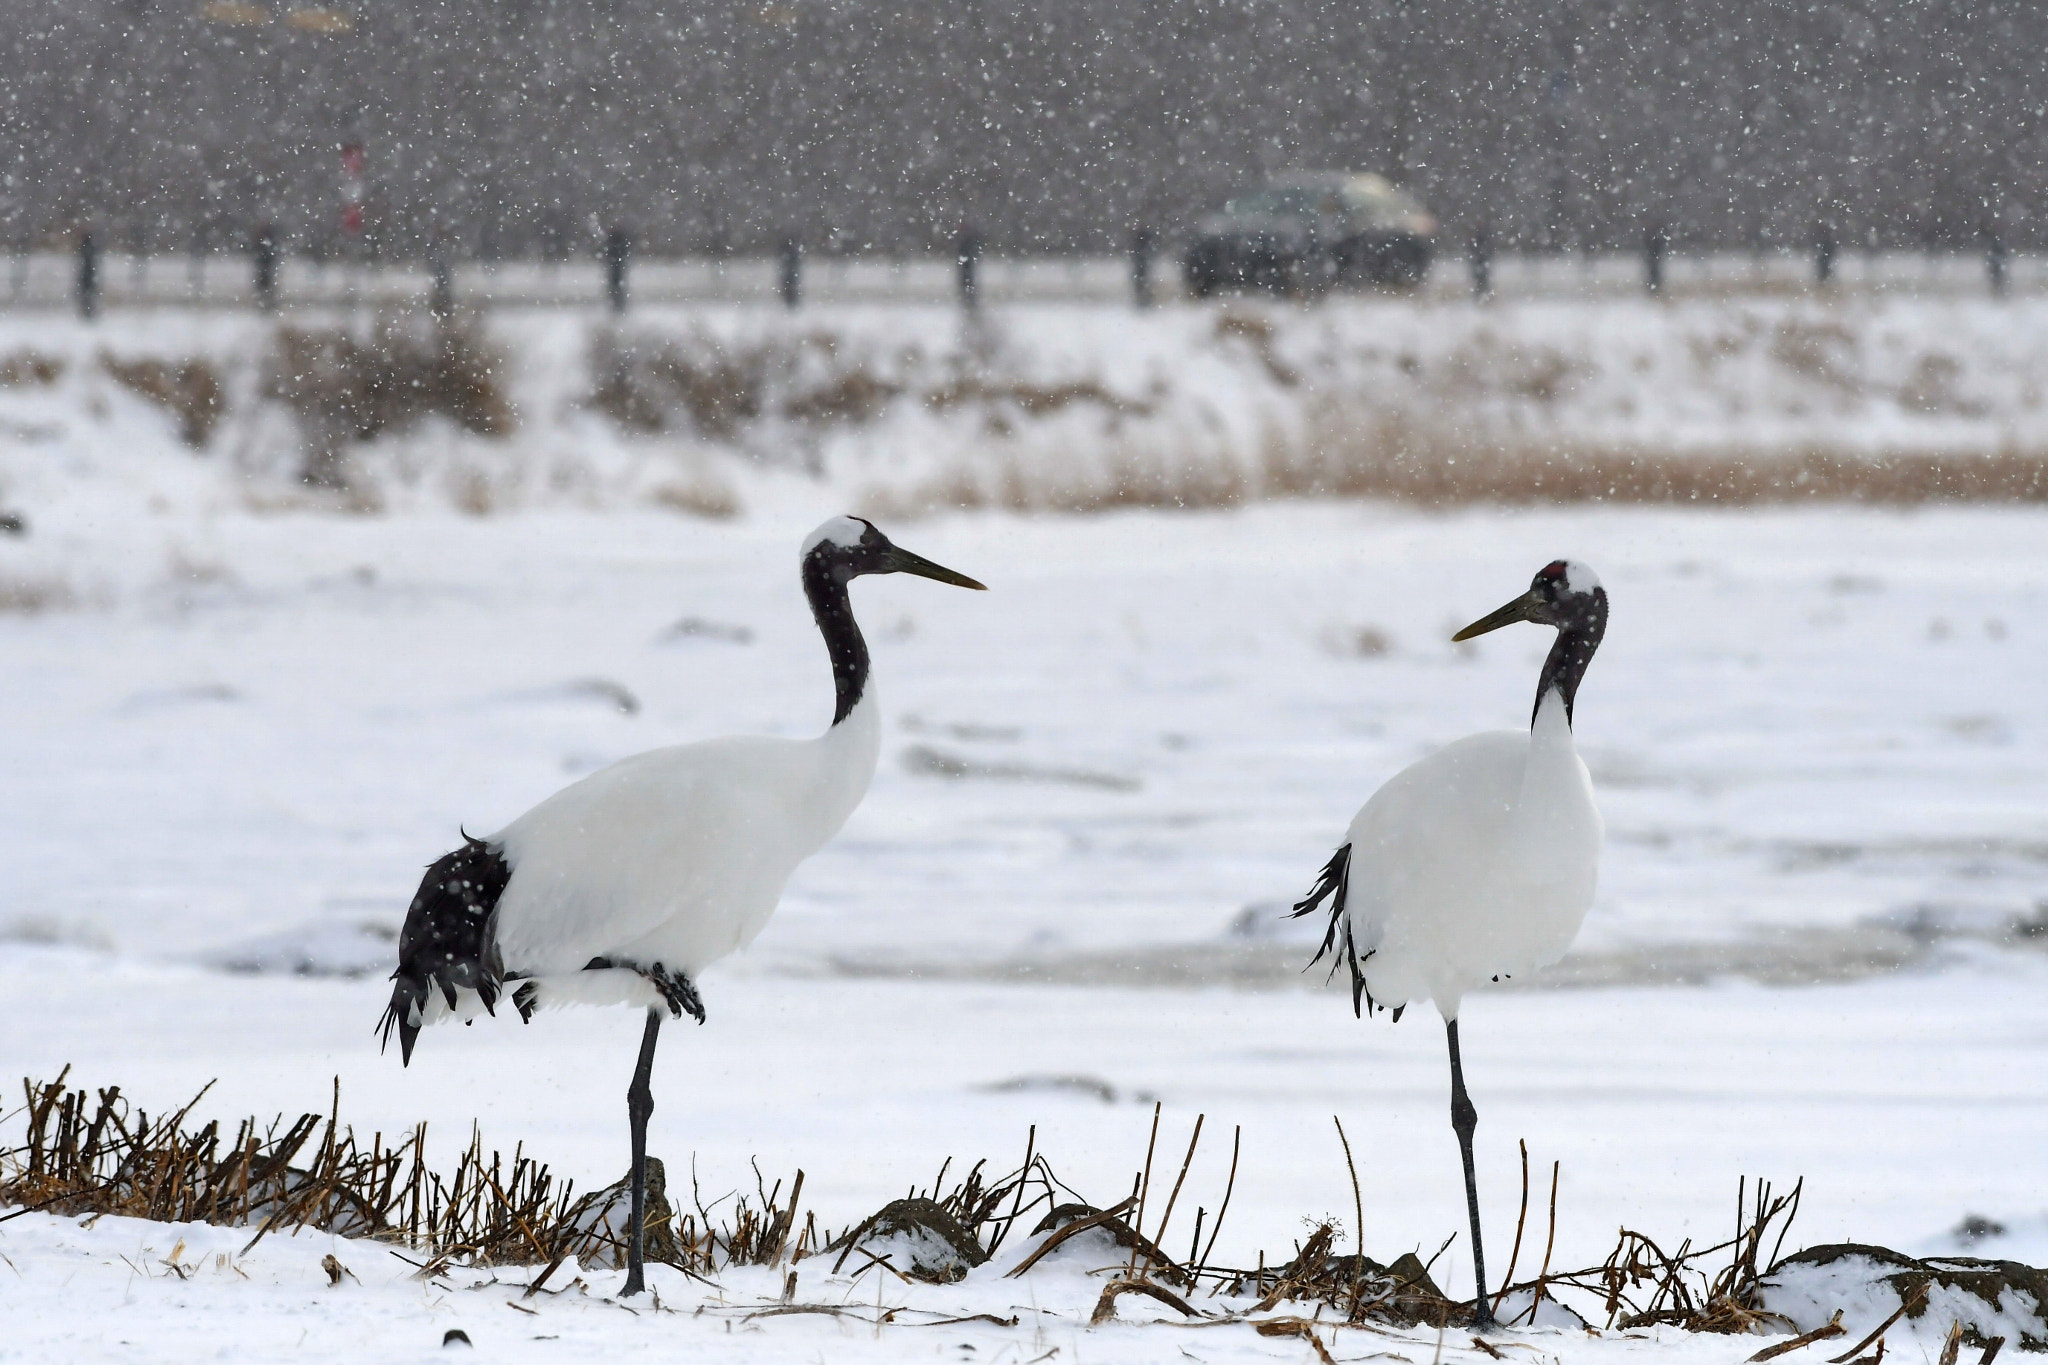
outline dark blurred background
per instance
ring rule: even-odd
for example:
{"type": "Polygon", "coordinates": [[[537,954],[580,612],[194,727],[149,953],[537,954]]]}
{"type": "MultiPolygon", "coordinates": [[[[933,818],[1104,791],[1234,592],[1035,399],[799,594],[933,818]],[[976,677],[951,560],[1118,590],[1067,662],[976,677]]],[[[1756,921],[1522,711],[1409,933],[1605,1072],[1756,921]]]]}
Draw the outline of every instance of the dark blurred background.
{"type": "Polygon", "coordinates": [[[349,241],[400,258],[437,246],[480,258],[585,254],[604,225],[624,224],[649,252],[759,251],[794,233],[824,251],[910,252],[948,241],[970,223],[997,252],[1087,252],[1118,248],[1138,225],[1174,233],[1232,188],[1290,167],[1377,169],[1416,189],[1455,238],[1483,230],[1506,248],[1572,250],[1632,244],[1661,229],[1681,248],[1804,243],[1822,231],[1875,247],[1957,245],[1995,231],[2018,248],[2043,243],[2048,6],[1951,0],[1725,5],[1630,2],[1065,0],[1052,4],[870,0],[459,0],[298,6],[235,0],[12,0],[0,12],[0,232],[21,243],[92,229],[121,244],[178,251],[267,222],[316,257],[349,241]],[[346,233],[337,204],[359,198],[362,236],[346,233]],[[343,148],[362,149],[353,188],[343,148]]]}

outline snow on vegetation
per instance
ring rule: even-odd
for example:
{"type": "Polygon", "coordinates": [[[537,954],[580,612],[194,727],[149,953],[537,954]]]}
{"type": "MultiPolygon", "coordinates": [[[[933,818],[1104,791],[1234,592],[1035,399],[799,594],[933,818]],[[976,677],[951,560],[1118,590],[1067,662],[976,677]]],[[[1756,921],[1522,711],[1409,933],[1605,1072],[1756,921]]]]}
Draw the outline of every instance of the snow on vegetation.
{"type": "Polygon", "coordinates": [[[0,324],[0,469],[15,503],[48,502],[93,469],[163,497],[384,508],[427,503],[482,513],[518,506],[650,504],[715,517],[740,509],[764,472],[822,480],[878,513],[989,505],[1023,509],[1209,505],[1318,493],[1456,501],[2041,498],[2048,429],[2039,377],[2048,371],[2048,332],[2030,306],[1986,300],[1864,297],[1857,299],[1528,300],[1484,307],[1409,299],[1339,299],[1309,308],[1255,300],[1134,312],[1106,305],[1013,305],[966,316],[951,307],[830,305],[793,313],[740,305],[647,308],[617,322],[588,311],[510,309],[446,324],[417,313],[303,311],[289,320],[166,309],[116,314],[97,324],[19,315],[0,324]]]}
{"type": "MultiPolygon", "coordinates": [[[[1289,1249],[1235,1267],[1212,1256],[1239,1177],[1239,1133],[1205,1244],[1202,1207],[1191,1216],[1179,1201],[1202,1137],[1199,1123],[1178,1162],[1154,1125],[1128,1197],[1097,1208],[1066,1185],[1037,1150],[1004,1176],[980,1163],[891,1202],[835,1235],[804,1204],[804,1176],[706,1204],[693,1174],[688,1205],[655,1162],[650,1173],[650,1297],[624,1304],[620,1283],[622,1182],[576,1199],[528,1154],[487,1155],[474,1135],[451,1178],[427,1169],[423,1129],[365,1146],[332,1116],[200,1127],[187,1106],[151,1120],[111,1090],[32,1084],[0,1133],[0,1205],[11,1205],[8,1261],[38,1311],[20,1314],[10,1344],[31,1354],[61,1346],[88,1359],[139,1336],[160,1346],[206,1323],[223,1335],[221,1358],[264,1358],[283,1319],[308,1317],[394,1345],[465,1344],[521,1354],[571,1333],[631,1348],[747,1329],[739,1359],[785,1350],[955,1329],[977,1353],[994,1346],[1137,1360],[1191,1329],[1224,1358],[1289,1358],[1288,1342],[1328,1361],[1343,1341],[1454,1359],[1498,1357],[1498,1342],[1560,1358],[1601,1359],[1729,1336],[1766,1336],[1754,1360],[1849,1336],[1898,1350],[2048,1350],[2048,1275],[2014,1263],[1944,1255],[1920,1261],[1880,1247],[1834,1244],[1778,1257],[1798,1215],[1801,1190],[1739,1189],[1733,1235],[1707,1245],[1624,1230],[1605,1260],[1579,1269],[1553,1263],[1556,1208],[1538,1262],[1527,1171],[1511,1260],[1494,1301],[1502,1326],[1474,1336],[1471,1306],[1437,1288],[1436,1260],[1409,1250],[1384,1262],[1342,1248],[1335,1220],[1312,1221],[1289,1249]],[[117,1279],[122,1285],[117,1327],[90,1320],[117,1279]],[[1515,1280],[1526,1233],[1531,1256],[1527,1279],[1515,1280]],[[1185,1256],[1169,1249],[1192,1222],[1185,1256]]],[[[904,1339],[874,1356],[917,1350],[904,1339]]]]}
{"type": "MultiPolygon", "coordinates": [[[[1242,1129],[1231,1140],[1231,1167],[1205,1242],[1205,1206],[1193,1222],[1184,1258],[1174,1217],[1202,1136],[1199,1120],[1180,1162],[1158,1145],[1157,1111],[1130,1196],[1098,1207],[1056,1176],[1052,1165],[1029,1145],[1023,1166],[992,1176],[986,1161],[954,1174],[948,1161],[926,1191],[914,1190],[837,1233],[803,1205],[804,1176],[706,1205],[692,1176],[689,1206],[658,1161],[649,1168],[649,1259],[677,1276],[655,1273],[652,1299],[634,1305],[656,1317],[682,1313],[751,1323],[797,1315],[880,1328],[997,1327],[1016,1346],[1026,1325],[1009,1281],[1027,1278],[1033,1346],[1044,1352],[1044,1331],[1067,1339],[1084,1327],[1249,1328],[1247,1346],[1259,1338],[1305,1341],[1322,1360],[1344,1332],[1490,1353],[1474,1330],[1473,1307],[1443,1290],[1413,1249],[1383,1263],[1340,1248],[1336,1220],[1307,1220],[1308,1235],[1252,1266],[1214,1262],[1214,1245],[1235,1196],[1242,1129]],[[919,1295],[923,1285],[953,1287],[946,1295],[919,1295]]],[[[233,1139],[188,1117],[198,1102],[148,1118],[112,1090],[29,1084],[0,1141],[0,1203],[40,1219],[9,1239],[33,1257],[37,1281],[56,1268],[67,1290],[97,1249],[79,1234],[111,1220],[102,1237],[176,1238],[167,1255],[148,1245],[142,1258],[183,1283],[196,1275],[261,1272],[297,1261],[298,1295],[305,1295],[307,1256],[251,1252],[302,1233],[326,1249],[318,1264],[332,1289],[368,1290],[355,1265],[386,1287],[400,1287],[393,1256],[426,1293],[492,1295],[532,1319],[595,1300],[612,1305],[622,1259],[624,1181],[579,1197],[531,1155],[486,1155],[473,1135],[451,1178],[428,1169],[424,1128],[364,1147],[334,1114],[242,1121],[233,1139]],[[252,1233],[239,1247],[214,1228],[252,1233]]],[[[1602,1264],[1572,1270],[1549,1259],[1556,1239],[1554,1192],[1540,1269],[1516,1281],[1532,1210],[1525,1168],[1521,1215],[1500,1289],[1488,1289],[1504,1331],[1524,1349],[1589,1355],[1674,1334],[1801,1334],[1762,1349],[1761,1360],[1854,1331],[1865,1348],[1889,1334],[1892,1347],[2048,1350],[2048,1272],[1968,1256],[1918,1260],[1879,1246],[1816,1246],[1780,1259],[1803,1192],[1739,1188],[1734,1236],[1704,1245],[1624,1231],[1602,1264]]],[[[1119,1360],[1129,1333],[1093,1340],[1119,1360]]]]}

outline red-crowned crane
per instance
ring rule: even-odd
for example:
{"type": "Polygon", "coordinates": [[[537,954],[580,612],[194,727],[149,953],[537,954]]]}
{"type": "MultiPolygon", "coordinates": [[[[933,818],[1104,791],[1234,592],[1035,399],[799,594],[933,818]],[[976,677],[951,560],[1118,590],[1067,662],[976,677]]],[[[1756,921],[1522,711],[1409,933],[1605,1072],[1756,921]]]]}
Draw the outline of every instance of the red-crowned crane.
{"type": "Polygon", "coordinates": [[[1356,815],[1344,841],[1294,915],[1307,915],[1328,902],[1329,926],[1315,960],[1327,955],[1349,968],[1355,1008],[1391,1008],[1395,1020],[1410,1002],[1431,999],[1446,1023],[1451,1075],[1451,1116],[1461,1149],[1477,1285],[1474,1325],[1491,1326],[1472,1147],[1476,1116],[1462,1076],[1457,1015],[1464,994],[1478,985],[1552,964],[1570,947],[1593,900],[1603,829],[1586,767],[1575,749],[1572,724],[1577,688],[1605,632],[1609,599],[1595,574],[1581,563],[1559,560],[1537,573],[1528,592],[1457,633],[1460,642],[1522,620],[1556,628],[1558,634],[1541,670],[1530,729],[1474,734],[1442,748],[1387,780],[1356,815]]]}
{"type": "Polygon", "coordinates": [[[818,738],[725,737],[647,752],[608,766],[554,794],[492,836],[471,839],[430,867],[405,919],[392,998],[379,1026],[386,1045],[395,1029],[407,1064],[423,1024],[491,1011],[506,988],[523,1020],[542,1003],[630,1004],[647,1008],[646,1023],[628,1098],[632,1155],[626,1296],[644,1289],[646,1125],[652,1111],[651,1068],[663,1015],[706,1017],[694,980],[706,966],[748,944],[767,923],[793,870],[834,836],[863,798],[876,768],[881,732],[867,649],[851,610],[847,585],[860,575],[902,572],[976,590],[984,585],[897,547],[865,519],[838,517],[820,526],[801,546],[801,581],[829,654],[838,700],[831,727],[818,738]]]}

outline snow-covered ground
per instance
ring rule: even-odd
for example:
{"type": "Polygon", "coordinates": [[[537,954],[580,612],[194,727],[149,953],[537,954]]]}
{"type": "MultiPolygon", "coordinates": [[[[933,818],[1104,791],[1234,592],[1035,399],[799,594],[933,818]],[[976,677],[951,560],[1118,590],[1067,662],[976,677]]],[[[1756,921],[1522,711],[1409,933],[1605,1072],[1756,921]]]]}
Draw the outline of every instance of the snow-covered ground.
{"type": "MultiPolygon", "coordinates": [[[[1444,510],[1283,501],[1223,511],[1044,517],[952,512],[889,525],[902,544],[990,583],[986,596],[899,577],[856,586],[887,718],[881,773],[841,839],[800,871],[767,934],[704,981],[710,1024],[664,1036],[651,1149],[715,1196],[800,1167],[821,1222],[851,1222],[956,1158],[1015,1165],[1030,1124],[1062,1177],[1106,1203],[1129,1187],[1157,1098],[1175,1161],[1197,1113],[1208,1125],[1183,1200],[1215,1210],[1237,1125],[1245,1152],[1218,1258],[1284,1257],[1314,1217],[1354,1223],[1333,1113],[1358,1151],[1369,1253],[1428,1252],[1463,1223],[1439,1028],[1428,1012],[1363,1024],[1301,967],[1313,942],[1274,911],[1305,889],[1360,801],[1394,769],[1449,737],[1526,718],[1543,633],[1447,640],[1560,553],[1596,564],[1614,597],[1613,627],[1581,693],[1578,729],[1610,827],[1600,898],[1575,956],[1544,980],[1470,999],[1464,1024],[1495,1275],[1504,1269],[1519,1184],[1515,1139],[1563,1167],[1556,1264],[1598,1261],[1622,1223],[1665,1241],[1726,1235],[1739,1175],[1808,1180],[1795,1244],[1855,1238],[1918,1254],[1966,1250],[1949,1232],[1969,1213],[2007,1226],[1976,1253],[2048,1259],[2048,723],[2048,510],[1444,510]],[[1055,1077],[1104,1081],[1109,1103],[1055,1077]]],[[[32,533],[0,542],[0,822],[8,858],[0,905],[0,1073],[116,1085],[154,1112],[218,1077],[205,1116],[319,1109],[340,1076],[343,1117],[364,1132],[429,1120],[451,1151],[474,1121],[590,1188],[622,1173],[633,1018],[586,1010],[430,1032],[410,1071],[373,1048],[393,934],[422,867],[467,828],[489,832],[574,775],[636,750],[721,732],[814,732],[830,717],[828,670],[793,572],[800,536],[863,484],[723,466],[745,513],[714,521],[602,501],[475,517],[426,497],[380,517],[266,509],[228,446],[186,454],[151,408],[92,375],[90,352],[55,389],[0,393],[0,474],[32,533]]],[[[518,1359],[718,1348],[740,1358],[1158,1359],[1305,1358],[1307,1343],[1233,1328],[1079,1328],[1101,1284],[1070,1269],[943,1288],[883,1287],[886,1302],[1025,1320],[928,1329],[792,1315],[727,1325],[702,1288],[657,1278],[669,1315],[633,1317],[602,1301],[615,1276],[560,1299],[420,1284],[380,1247],[277,1236],[225,1267],[245,1235],[31,1215],[0,1225],[0,1360],[164,1355],[406,1357],[437,1350],[446,1327],[518,1359]],[[331,1249],[359,1279],[330,1290],[318,1260],[331,1249]],[[160,1264],[182,1237],[189,1280],[160,1264]]],[[[1393,1342],[1345,1332],[1337,1355],[1434,1353],[1433,1333],[1393,1342]]],[[[1664,1336],[1653,1345],[1728,1360],[1731,1343],[1664,1336]]],[[[781,1291],[742,1274],[718,1291],[735,1304],[781,1291]]],[[[873,1303],[876,1278],[800,1291],[873,1303]]],[[[1447,1287],[1470,1274],[1459,1237],[1437,1267],[1447,1287]]],[[[394,448],[492,449],[432,431],[394,448]]],[[[544,438],[563,452],[581,447],[582,413],[544,438]]],[[[1540,1337],[1542,1355],[1576,1353],[1582,1338],[1540,1337]]]]}
{"type": "MultiPolygon", "coordinates": [[[[1418,515],[1365,506],[1284,504],[1229,513],[939,518],[897,528],[902,542],[992,584],[985,598],[902,577],[859,586],[891,728],[873,795],[843,836],[803,873],[748,970],[993,970],[1024,959],[1083,968],[1091,955],[1227,948],[1257,961],[1276,926],[1244,908],[1298,895],[1360,801],[1395,768],[1458,733],[1523,720],[1546,639],[1532,628],[1453,648],[1448,634],[1510,595],[1555,554],[1584,557],[1614,585],[1614,626],[1587,683],[1578,730],[1610,822],[1604,887],[1581,944],[1589,954],[1643,954],[1763,943],[1826,976],[1854,967],[1821,952],[1960,953],[2035,913],[2048,856],[2048,736],[2036,711],[2048,664],[2046,516],[2023,510],[1711,513],[1636,509],[1418,515]]],[[[78,526],[0,548],[101,587],[72,609],[0,618],[10,677],[5,820],[16,839],[4,922],[26,935],[157,959],[274,966],[286,945],[354,962],[339,930],[395,926],[420,868],[465,826],[491,831],[568,778],[635,750],[722,732],[806,733],[829,718],[829,675],[793,571],[795,542],[833,504],[809,490],[776,515],[712,524],[652,514],[354,518],[225,516],[78,526]]]]}
{"type": "MultiPolygon", "coordinates": [[[[1858,1238],[1931,1253],[1968,1212],[2012,1229],[1980,1250],[2042,1258],[2048,969],[2037,947],[2048,787],[2040,709],[2048,517],[2028,511],[1694,513],[1637,509],[1420,515],[1364,506],[1287,504],[1228,513],[941,517],[897,529],[902,542],[989,581],[987,597],[902,578],[859,585],[890,727],[876,787],[841,839],[804,869],[757,947],[708,976],[709,1027],[671,1034],[660,1065],[655,1152],[696,1164],[709,1196],[802,1165],[820,1218],[849,1222],[958,1157],[1015,1160],[1028,1125],[1069,1181],[1109,1199],[1138,1165],[1154,1095],[1171,1145],[1210,1116],[1188,1197],[1214,1208],[1234,1124],[1247,1147],[1223,1252],[1284,1254],[1308,1216],[1353,1221],[1331,1113],[1359,1146],[1370,1249],[1431,1248],[1458,1225],[1457,1171],[1434,1020],[1365,1024],[1294,973],[1309,946],[1272,917],[1311,877],[1357,802],[1393,768],[1449,735],[1521,720],[1544,641],[1536,630],[1454,650],[1445,639],[1559,552],[1598,564],[1615,597],[1614,626],[1582,694],[1579,728],[1611,828],[1602,892],[1574,970],[1613,982],[1709,975],[1711,985],[1493,992],[1470,1003],[1466,1033],[1494,1237],[1510,1235],[1517,1136],[1564,1169],[1558,1264],[1597,1261],[1620,1222],[1663,1236],[1721,1234],[1739,1174],[1809,1178],[1801,1240],[1858,1238]],[[1062,1086],[1003,1083],[1071,1075],[1107,1081],[1114,1104],[1062,1086]]],[[[467,826],[488,831],[572,775],[636,749],[722,731],[805,732],[828,718],[825,661],[795,584],[793,545],[831,496],[779,486],[779,511],[712,525],[658,514],[218,518],[78,526],[32,550],[105,587],[71,609],[0,618],[8,675],[3,1073],[117,1084],[157,1108],[219,1076],[208,1113],[317,1108],[340,1075],[346,1116],[366,1131],[430,1119],[451,1148],[474,1118],[493,1142],[523,1141],[585,1187],[617,1177],[633,1020],[581,1011],[430,1034],[410,1072],[372,1047],[390,938],[421,867],[467,826]]],[[[131,1292],[127,1263],[174,1234],[114,1223],[69,1232],[36,1215],[0,1230],[0,1250],[73,1317],[36,1330],[115,1341],[130,1328],[96,1306],[137,1291],[238,1314],[234,1274],[131,1292]]],[[[449,1313],[390,1262],[377,1303],[423,1331],[449,1313]]],[[[294,1269],[271,1301],[284,1323],[341,1300],[294,1269]]],[[[837,1341],[843,1325],[771,1321],[769,1353],[837,1341]]]]}
{"type": "MultiPolygon", "coordinates": [[[[1163,1105],[1161,1162],[1177,1164],[1197,1112],[1209,1123],[1169,1240],[1179,1252],[1196,1203],[1214,1215],[1228,1166],[1231,1125],[1243,1126],[1242,1162],[1218,1256],[1286,1255],[1318,1216],[1352,1227],[1351,1191],[1330,1115],[1342,1115],[1360,1166],[1368,1249],[1383,1260],[1416,1246],[1427,1257],[1463,1218],[1438,1032],[1427,1016],[1368,1027],[1318,994],[751,979],[716,976],[707,1027],[669,1035],[658,1071],[652,1145],[675,1177],[692,1153],[706,1200],[753,1188],[752,1155],[772,1179],[805,1169],[807,1206],[846,1222],[931,1179],[945,1154],[1015,1165],[1028,1123],[1064,1178],[1105,1200],[1123,1192],[1143,1157],[1154,1094],[1163,1105]],[[1114,1104],[1072,1090],[991,1088],[1023,1075],[1092,1074],[1121,1088],[1114,1104]]],[[[2040,1259],[2048,1249],[2039,1075],[2048,970],[2017,959],[1959,970],[1792,990],[1747,986],[1528,993],[1467,1002],[1467,1045],[1495,1275],[1504,1270],[1518,1191],[1514,1139],[1527,1138],[1540,1181],[1562,1162],[1557,1267],[1597,1263],[1622,1223],[1663,1241],[1727,1235],[1739,1172],[1808,1177],[1794,1245],[1856,1237],[1906,1248],[2040,1259]],[[1964,1211],[1991,1212],[2015,1235],[1964,1248],[1944,1234],[1964,1211]]],[[[618,1289],[617,1273],[586,1272],[587,1295],[520,1297],[532,1269],[456,1275],[426,1287],[382,1245],[276,1234],[236,1261],[249,1231],[29,1216],[0,1227],[0,1312],[15,1359],[119,1360],[146,1343],[162,1358],[305,1359],[417,1358],[458,1326],[481,1348],[523,1359],[706,1350],[763,1360],[923,1357],[973,1342],[977,1358],[1122,1360],[1308,1358],[1305,1344],[1236,1328],[1083,1328],[1112,1258],[1067,1261],[1006,1281],[1007,1258],[948,1288],[828,1277],[830,1259],[799,1265],[799,1302],[904,1305],[938,1316],[1022,1316],[1019,1326],[902,1330],[796,1315],[725,1326],[722,1304],[758,1306],[781,1295],[780,1272],[730,1271],[711,1289],[655,1269],[652,1284],[677,1317],[632,1317],[601,1300],[618,1289]],[[331,1289],[318,1262],[331,1252],[360,1279],[331,1289]],[[161,1264],[182,1239],[189,1282],[161,1264]]],[[[410,1072],[374,1055],[367,1029],[379,983],[208,976],[191,969],[11,951],[3,983],[12,1016],[45,1021],[4,1045],[10,1068],[74,1057],[86,1082],[119,1078],[146,1098],[184,1100],[203,1078],[221,1074],[210,1109],[323,1103],[329,1074],[342,1075],[343,1111],[367,1129],[430,1117],[452,1142],[479,1115],[487,1137],[520,1138],[574,1174],[610,1180],[624,1164],[623,1083],[637,1024],[621,1013],[583,1012],[428,1036],[410,1072]]],[[[1520,1334],[1544,1356],[1601,1356],[1642,1348],[1627,1338],[1520,1334]]],[[[1663,1329],[1651,1341],[1723,1363],[1758,1346],[1663,1329]]],[[[1395,1342],[1343,1333],[1340,1360],[1383,1349],[1430,1360],[1434,1332],[1395,1342]]],[[[1469,1275],[1460,1237],[1436,1267],[1446,1287],[1469,1275]]],[[[1126,1299],[1124,1317],[1175,1316],[1126,1299]]],[[[1477,1358],[1454,1334],[1449,1359],[1477,1358]]]]}

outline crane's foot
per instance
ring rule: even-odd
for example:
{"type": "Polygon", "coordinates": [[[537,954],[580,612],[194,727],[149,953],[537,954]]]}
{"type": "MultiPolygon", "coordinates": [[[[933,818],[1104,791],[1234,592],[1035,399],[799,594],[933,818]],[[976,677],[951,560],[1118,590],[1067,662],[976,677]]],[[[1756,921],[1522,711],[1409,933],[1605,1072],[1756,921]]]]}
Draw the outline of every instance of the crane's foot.
{"type": "Polygon", "coordinates": [[[684,973],[668,971],[659,962],[648,968],[636,966],[632,969],[655,986],[662,996],[672,1016],[679,1018],[687,1013],[701,1025],[706,1020],[706,1011],[694,984],[684,973]]]}
{"type": "Polygon", "coordinates": [[[694,984],[684,973],[667,969],[659,962],[650,966],[614,958],[594,957],[586,965],[585,970],[616,969],[630,971],[648,981],[660,994],[672,1017],[692,1016],[701,1026],[706,1020],[706,1011],[694,984]]]}

